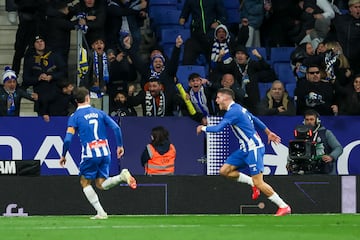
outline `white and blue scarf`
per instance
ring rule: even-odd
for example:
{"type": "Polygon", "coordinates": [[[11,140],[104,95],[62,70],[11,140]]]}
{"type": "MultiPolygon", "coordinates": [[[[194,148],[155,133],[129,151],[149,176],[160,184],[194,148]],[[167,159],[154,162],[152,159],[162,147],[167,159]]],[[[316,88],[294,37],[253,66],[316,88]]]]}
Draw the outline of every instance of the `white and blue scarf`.
{"type": "MultiPolygon", "coordinates": [[[[102,76],[105,83],[108,83],[109,81],[109,74],[108,65],[107,56],[105,52],[104,52],[101,57],[102,57],[103,69],[103,76],[102,76]]],[[[99,78],[100,76],[99,63],[99,59],[98,55],[96,51],[94,51],[94,66],[95,74],[97,78],[97,79],[101,79],[99,78]]]]}
{"type": "Polygon", "coordinates": [[[224,50],[225,54],[222,58],[221,61],[225,64],[229,64],[232,60],[232,59],[229,47],[230,37],[229,33],[226,27],[226,26],[221,24],[216,28],[215,33],[214,43],[213,44],[211,54],[211,67],[214,68],[215,68],[217,61],[218,63],[220,50],[224,50]],[[226,41],[224,42],[219,42],[219,41],[216,36],[217,30],[221,28],[224,29],[226,33],[226,41]]]}
{"type": "Polygon", "coordinates": [[[207,100],[203,86],[201,86],[200,90],[197,92],[192,91],[194,90],[190,90],[189,95],[190,95],[190,99],[194,106],[197,112],[201,112],[204,116],[208,116],[209,114],[209,110],[207,106],[207,100]]]}

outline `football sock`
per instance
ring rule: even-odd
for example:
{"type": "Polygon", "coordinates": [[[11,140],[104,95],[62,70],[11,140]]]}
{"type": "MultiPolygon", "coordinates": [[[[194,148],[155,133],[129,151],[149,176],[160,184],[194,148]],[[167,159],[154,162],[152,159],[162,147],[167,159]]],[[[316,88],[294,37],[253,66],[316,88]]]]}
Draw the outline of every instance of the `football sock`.
{"type": "Polygon", "coordinates": [[[107,178],[102,184],[103,189],[106,190],[107,190],[117,185],[121,182],[121,179],[120,174],[112,177],[107,178]]]}
{"type": "Polygon", "coordinates": [[[239,173],[239,178],[238,176],[237,182],[247,183],[249,185],[253,187],[254,185],[253,181],[251,177],[245,174],[241,173],[239,173]]]}
{"type": "Polygon", "coordinates": [[[83,190],[83,191],[88,200],[92,205],[94,207],[98,214],[104,214],[105,212],[99,201],[98,195],[96,193],[91,185],[84,187],[83,190]]]}
{"type": "Polygon", "coordinates": [[[268,197],[268,199],[275,203],[279,208],[284,208],[288,206],[279,196],[275,191],[274,194],[272,196],[268,197]]]}

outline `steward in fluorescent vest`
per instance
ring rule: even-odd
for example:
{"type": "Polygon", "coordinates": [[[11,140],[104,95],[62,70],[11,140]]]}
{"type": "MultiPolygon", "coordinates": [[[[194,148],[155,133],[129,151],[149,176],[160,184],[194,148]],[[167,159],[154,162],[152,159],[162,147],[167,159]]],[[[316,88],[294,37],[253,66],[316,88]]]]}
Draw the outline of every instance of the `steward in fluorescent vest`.
{"type": "Polygon", "coordinates": [[[159,126],[152,129],[151,138],[151,142],[147,145],[142,154],[141,158],[141,162],[145,170],[145,175],[174,175],[175,168],[176,150],[174,144],[170,143],[168,130],[161,126],[159,126]]]}

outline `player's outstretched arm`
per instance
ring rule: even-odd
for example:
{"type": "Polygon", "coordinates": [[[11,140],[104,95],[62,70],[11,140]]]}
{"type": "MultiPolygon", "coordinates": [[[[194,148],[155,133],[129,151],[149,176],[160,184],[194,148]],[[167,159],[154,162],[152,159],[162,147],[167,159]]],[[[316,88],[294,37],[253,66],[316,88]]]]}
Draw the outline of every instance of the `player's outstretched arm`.
{"type": "Polygon", "coordinates": [[[272,141],[277,144],[281,142],[281,138],[276,134],[267,128],[265,130],[266,135],[267,133],[268,139],[268,143],[269,145],[271,141],[272,141]]]}

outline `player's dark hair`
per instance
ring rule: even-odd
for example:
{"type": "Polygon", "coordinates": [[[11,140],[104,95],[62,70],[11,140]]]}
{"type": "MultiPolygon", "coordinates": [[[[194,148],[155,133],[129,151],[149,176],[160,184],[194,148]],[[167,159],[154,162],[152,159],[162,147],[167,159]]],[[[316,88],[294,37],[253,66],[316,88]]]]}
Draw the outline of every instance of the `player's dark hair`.
{"type": "Polygon", "coordinates": [[[228,95],[232,97],[232,99],[235,99],[235,95],[232,89],[228,88],[220,88],[218,91],[218,93],[222,93],[228,95]]]}
{"type": "Polygon", "coordinates": [[[77,103],[84,103],[85,101],[86,96],[89,95],[89,90],[87,88],[83,87],[79,87],[75,89],[74,88],[74,93],[73,91],[74,97],[77,103]]]}

